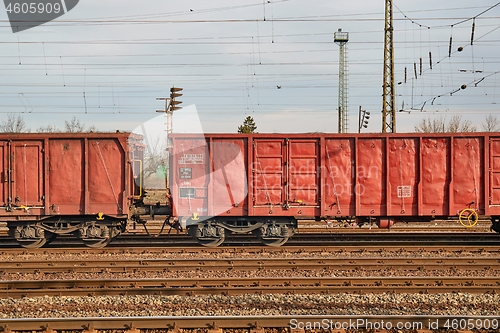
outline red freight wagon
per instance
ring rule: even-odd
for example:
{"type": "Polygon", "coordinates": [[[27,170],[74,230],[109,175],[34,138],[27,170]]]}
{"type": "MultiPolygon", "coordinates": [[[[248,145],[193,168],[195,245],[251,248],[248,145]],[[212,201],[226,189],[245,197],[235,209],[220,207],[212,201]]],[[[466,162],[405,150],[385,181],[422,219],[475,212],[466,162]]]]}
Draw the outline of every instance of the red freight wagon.
{"type": "Polygon", "coordinates": [[[129,207],[135,202],[141,199],[140,167],[144,148],[140,136],[116,132],[118,133],[50,133],[4,134],[0,135],[0,170],[1,174],[0,197],[0,220],[8,224],[10,236],[26,247],[38,247],[54,239],[57,234],[73,234],[82,239],[90,247],[100,247],[106,245],[114,237],[124,231],[129,217],[129,207]],[[134,175],[134,163],[137,167],[134,175]]]}
{"type": "Polygon", "coordinates": [[[375,222],[379,227],[388,228],[396,221],[421,221],[458,216],[464,225],[475,225],[479,215],[491,217],[493,230],[500,232],[500,133],[436,134],[409,133],[403,134],[377,134],[347,135],[313,133],[309,134],[177,134],[171,136],[172,142],[170,183],[174,206],[173,214],[185,218],[190,233],[203,245],[215,246],[223,242],[227,232],[252,232],[267,245],[281,245],[291,236],[301,219],[324,219],[351,220],[359,225],[375,222]]]}

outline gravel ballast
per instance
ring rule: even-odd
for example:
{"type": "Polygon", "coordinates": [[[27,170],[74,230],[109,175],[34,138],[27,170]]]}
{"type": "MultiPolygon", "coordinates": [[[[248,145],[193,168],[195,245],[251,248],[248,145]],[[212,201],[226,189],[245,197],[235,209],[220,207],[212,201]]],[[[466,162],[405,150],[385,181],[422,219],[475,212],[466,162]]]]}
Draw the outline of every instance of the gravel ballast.
{"type": "Polygon", "coordinates": [[[368,294],[364,295],[348,294],[316,295],[256,295],[225,296],[219,295],[197,296],[106,296],[84,297],[37,297],[17,299],[10,298],[0,299],[0,318],[42,318],[144,316],[214,316],[247,315],[275,316],[282,315],[445,315],[483,316],[498,315],[498,304],[500,304],[500,295],[486,294],[447,293],[445,294],[368,294]]]}

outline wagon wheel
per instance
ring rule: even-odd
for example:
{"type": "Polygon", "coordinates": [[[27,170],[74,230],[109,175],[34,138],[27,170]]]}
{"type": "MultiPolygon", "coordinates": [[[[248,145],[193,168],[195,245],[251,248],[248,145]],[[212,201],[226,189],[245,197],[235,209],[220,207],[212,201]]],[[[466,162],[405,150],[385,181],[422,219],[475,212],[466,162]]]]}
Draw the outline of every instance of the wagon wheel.
{"type": "Polygon", "coordinates": [[[467,228],[471,228],[475,226],[477,224],[478,220],[478,215],[476,211],[474,209],[470,208],[466,208],[459,212],[459,221],[463,226],[467,228]]]}
{"type": "Polygon", "coordinates": [[[216,247],[223,243],[225,239],[222,237],[223,238],[215,239],[197,239],[197,242],[201,245],[207,247],[216,247]]]}
{"type": "Polygon", "coordinates": [[[49,232],[46,232],[45,235],[46,240],[46,244],[50,244],[52,242],[57,238],[57,234],[49,232]]]}
{"type": "Polygon", "coordinates": [[[44,232],[44,230],[38,227],[34,226],[25,226],[21,231],[17,231],[17,227],[9,227],[9,236],[15,239],[21,247],[31,249],[39,248],[46,244],[49,234],[44,232]]]}
{"type": "Polygon", "coordinates": [[[111,238],[91,238],[93,239],[87,238],[89,239],[82,239],[83,242],[87,247],[92,248],[103,248],[105,247],[111,242],[111,238]]]}
{"type": "Polygon", "coordinates": [[[263,244],[267,246],[278,247],[286,243],[291,235],[290,228],[284,224],[280,226],[274,226],[282,229],[280,230],[276,229],[276,232],[270,232],[269,228],[272,228],[269,226],[262,227],[254,230],[252,232],[260,241],[263,244]],[[283,231],[283,229],[284,228],[287,230],[283,231]]]}
{"type": "Polygon", "coordinates": [[[20,244],[23,248],[34,249],[39,248],[46,244],[47,240],[46,238],[39,238],[35,239],[17,239],[19,246],[20,244]]]}
{"type": "Polygon", "coordinates": [[[188,228],[188,234],[192,236],[200,245],[207,247],[216,247],[223,243],[225,239],[225,232],[224,228],[205,224],[201,224],[199,225],[193,225],[188,228]]]}
{"type": "Polygon", "coordinates": [[[271,238],[261,238],[259,237],[260,242],[265,245],[268,246],[274,247],[278,247],[284,244],[288,241],[289,237],[271,238]]]}
{"type": "Polygon", "coordinates": [[[114,237],[116,237],[119,233],[111,226],[97,224],[93,221],[82,226],[77,235],[87,247],[94,248],[102,248],[108,245],[114,237]]]}

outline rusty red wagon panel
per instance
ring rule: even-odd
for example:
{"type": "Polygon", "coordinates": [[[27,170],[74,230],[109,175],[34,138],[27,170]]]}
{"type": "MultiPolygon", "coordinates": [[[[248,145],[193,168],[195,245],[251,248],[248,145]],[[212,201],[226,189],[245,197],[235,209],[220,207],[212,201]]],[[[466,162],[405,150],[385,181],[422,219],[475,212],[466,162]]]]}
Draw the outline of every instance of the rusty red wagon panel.
{"type": "Polygon", "coordinates": [[[4,220],[10,218],[38,219],[45,216],[62,215],[94,215],[100,213],[111,216],[126,216],[132,198],[138,194],[138,186],[133,179],[138,179],[138,169],[135,176],[132,167],[133,161],[142,159],[143,146],[140,137],[126,133],[29,133],[25,134],[0,134],[0,170],[1,174],[0,197],[0,215],[4,220]]]}
{"type": "Polygon", "coordinates": [[[315,134],[173,134],[171,187],[175,205],[175,214],[179,216],[203,215],[214,216],[292,216],[300,218],[318,217],[329,218],[352,216],[382,219],[411,220],[417,217],[429,218],[455,216],[466,207],[474,208],[481,215],[500,216],[500,133],[434,134],[417,133],[397,134],[315,134]]]}

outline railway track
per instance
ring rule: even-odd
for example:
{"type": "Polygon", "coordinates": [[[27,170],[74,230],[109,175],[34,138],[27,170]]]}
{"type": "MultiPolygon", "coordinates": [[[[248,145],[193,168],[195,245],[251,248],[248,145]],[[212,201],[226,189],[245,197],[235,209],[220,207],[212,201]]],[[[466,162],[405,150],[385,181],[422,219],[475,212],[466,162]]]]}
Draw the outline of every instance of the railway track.
{"type": "MultiPolygon", "coordinates": [[[[237,314],[261,314],[276,315],[300,313],[345,313],[342,309],[356,308],[355,314],[401,313],[399,309],[416,309],[414,313],[427,314],[446,313],[449,306],[460,304],[465,310],[473,298],[478,300],[474,307],[459,314],[497,314],[497,296],[500,291],[498,279],[500,246],[429,245],[397,246],[393,245],[382,247],[374,245],[346,247],[330,246],[290,246],[271,248],[259,246],[210,248],[196,247],[131,248],[81,249],[39,249],[35,251],[16,248],[9,248],[0,250],[0,307],[9,317],[58,317],[91,316],[150,315],[174,315],[237,314]],[[441,305],[435,309],[427,306],[422,313],[422,299],[441,305]],[[247,304],[253,312],[247,312],[238,304],[247,304]],[[336,310],[335,305],[343,302],[345,307],[336,310]],[[276,312],[276,302],[285,307],[276,312]],[[374,302],[378,308],[363,307],[374,302]],[[414,298],[421,300],[415,304],[414,298]]],[[[47,324],[38,322],[38,330],[47,324]]],[[[259,323],[255,327],[267,327],[259,323]]]]}
{"type": "Polygon", "coordinates": [[[79,296],[122,295],[240,295],[257,293],[262,294],[287,294],[291,293],[302,294],[345,293],[442,293],[458,292],[479,293],[500,293],[500,284],[497,277],[381,277],[336,277],[306,278],[288,277],[286,278],[251,278],[161,279],[69,280],[10,281],[0,282],[0,297],[7,298],[46,296],[79,296]]]}
{"type": "MultiPolygon", "coordinates": [[[[369,255],[364,249],[365,256],[357,257],[348,255],[337,257],[322,257],[332,254],[327,252],[306,255],[302,257],[289,255],[281,248],[282,257],[241,258],[237,255],[233,258],[165,258],[145,257],[134,259],[123,259],[108,255],[105,259],[35,260],[28,258],[24,260],[9,260],[0,262],[0,274],[11,276],[17,274],[34,275],[33,279],[20,281],[5,279],[0,282],[0,297],[52,296],[121,295],[194,295],[213,294],[234,295],[258,293],[265,294],[282,293],[379,293],[383,292],[422,293],[462,292],[477,293],[500,292],[500,284],[496,274],[489,276],[467,276],[445,277],[432,274],[449,271],[500,272],[500,261],[496,255],[488,257],[487,250],[478,248],[476,254],[471,253],[467,256],[438,255],[421,257],[409,256],[384,257],[388,253],[377,251],[369,255]],[[356,276],[359,272],[386,271],[391,270],[428,272],[427,276],[356,276]],[[186,274],[181,272],[193,273],[201,277],[191,278],[130,278],[135,275],[153,273],[160,276],[171,273],[186,274]],[[275,272],[285,276],[277,278],[262,276],[246,278],[230,276],[237,271],[250,272],[275,272]],[[116,274],[118,278],[89,278],[87,274],[116,274]],[[341,276],[335,277],[325,276],[325,272],[354,272],[346,277],[341,276]],[[51,274],[60,275],[58,280],[49,280],[42,278],[51,274]],[[308,272],[312,277],[296,276],[301,271],[308,272]],[[222,272],[228,276],[208,277],[216,272],[222,272]],[[77,279],[67,278],[73,274],[80,274],[84,278],[77,279]]],[[[499,248],[488,249],[497,253],[499,248]]]]}
{"type": "MultiPolygon", "coordinates": [[[[390,244],[402,246],[407,246],[412,244],[431,245],[437,244],[456,245],[500,245],[500,235],[493,232],[462,232],[458,233],[448,232],[430,232],[410,233],[402,230],[397,232],[385,230],[386,231],[372,232],[348,231],[328,233],[300,233],[293,236],[283,247],[292,246],[328,246],[335,245],[342,246],[365,245],[377,245],[382,246],[390,244]]],[[[161,235],[157,237],[145,237],[141,235],[126,234],[119,237],[111,242],[106,248],[130,246],[157,247],[163,247],[167,246],[176,247],[182,246],[187,247],[202,247],[189,236],[184,234],[166,235],[161,235]]],[[[253,235],[231,235],[220,247],[249,246],[260,246],[266,249],[253,235]]],[[[82,247],[81,241],[72,237],[59,237],[54,241],[41,249],[82,247]]],[[[19,243],[6,237],[0,237],[0,248],[20,248],[19,243]]]]}
{"type": "Polygon", "coordinates": [[[146,248],[142,246],[123,246],[118,244],[102,249],[96,249],[85,247],[62,248],[56,247],[32,249],[27,249],[15,247],[3,248],[0,249],[0,255],[37,255],[42,254],[47,255],[72,255],[76,254],[85,255],[95,255],[99,254],[118,255],[176,255],[176,258],[181,258],[188,255],[197,255],[219,253],[223,253],[227,256],[236,255],[249,255],[266,253],[269,254],[315,254],[320,255],[351,252],[355,252],[367,254],[372,253],[377,254],[388,253],[423,252],[440,253],[444,252],[469,253],[498,253],[500,256],[500,242],[495,245],[478,245],[456,244],[451,245],[447,244],[438,245],[434,244],[425,244],[387,245],[376,245],[368,243],[365,245],[349,245],[345,246],[329,245],[308,245],[307,247],[294,245],[287,245],[280,247],[270,247],[259,245],[237,246],[226,246],[213,248],[209,248],[197,246],[164,246],[150,247],[146,248]]]}
{"type": "MultiPolygon", "coordinates": [[[[48,261],[44,260],[36,261],[24,261],[20,260],[0,262],[0,274],[13,273],[36,273],[41,274],[91,272],[125,273],[130,272],[135,273],[165,271],[193,271],[262,270],[313,270],[318,271],[327,269],[340,270],[376,270],[381,268],[403,270],[445,270],[454,269],[479,271],[484,270],[496,269],[500,271],[500,260],[496,258],[483,258],[477,257],[465,258],[461,257],[431,258],[400,257],[394,258],[377,257],[355,258],[288,258],[261,258],[257,259],[243,258],[232,258],[228,259],[218,258],[192,259],[156,259],[152,258],[136,259],[126,259],[70,260],[48,261]]],[[[5,282],[0,281],[0,288],[5,289],[5,282]]]]}
{"type": "Polygon", "coordinates": [[[300,315],[296,316],[220,316],[198,317],[183,316],[169,317],[108,317],[76,318],[0,319],[0,327],[4,332],[27,331],[38,332],[71,331],[85,333],[96,333],[102,331],[116,330],[126,333],[137,333],[141,331],[158,330],[159,332],[180,333],[184,330],[193,330],[202,329],[210,333],[222,333],[226,331],[237,330],[252,333],[276,332],[277,328],[282,330],[287,333],[291,328],[296,333],[303,333],[314,326],[318,329],[330,330],[336,332],[367,330],[375,330],[380,333],[399,331],[406,332],[428,333],[438,329],[459,331],[463,333],[487,331],[492,332],[496,331],[500,325],[500,317],[480,316],[429,316],[425,315],[405,316],[392,316],[388,315],[372,316],[367,315],[359,316],[331,315],[300,315]]]}

